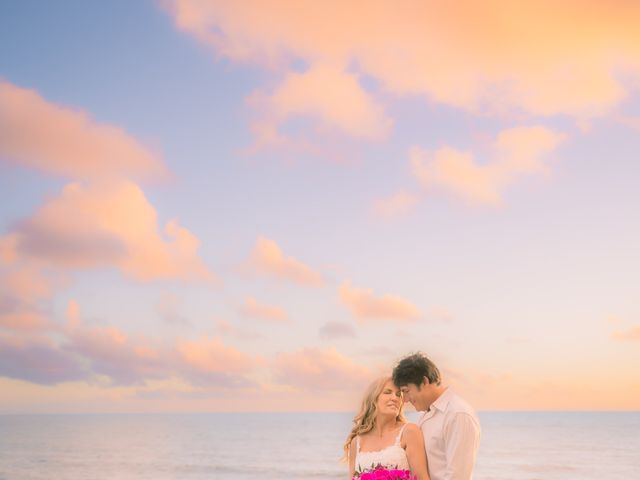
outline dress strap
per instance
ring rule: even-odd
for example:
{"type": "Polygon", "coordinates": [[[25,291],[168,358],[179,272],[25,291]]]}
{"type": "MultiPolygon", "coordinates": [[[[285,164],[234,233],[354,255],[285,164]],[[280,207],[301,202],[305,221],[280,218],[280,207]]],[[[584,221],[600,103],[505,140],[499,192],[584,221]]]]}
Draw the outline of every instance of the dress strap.
{"type": "Polygon", "coordinates": [[[395,440],[394,445],[399,446],[401,446],[400,445],[402,434],[405,428],[408,424],[409,423],[405,423],[400,430],[395,440]]]}
{"type": "Polygon", "coordinates": [[[360,451],[360,435],[356,436],[356,453],[359,453],[360,451]]]}

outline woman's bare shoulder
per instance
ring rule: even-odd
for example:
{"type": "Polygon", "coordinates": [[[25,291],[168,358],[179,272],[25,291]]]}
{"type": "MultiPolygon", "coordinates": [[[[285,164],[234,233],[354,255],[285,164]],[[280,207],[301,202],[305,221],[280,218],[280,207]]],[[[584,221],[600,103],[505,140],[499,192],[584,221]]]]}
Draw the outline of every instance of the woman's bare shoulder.
{"type": "Polygon", "coordinates": [[[415,438],[418,436],[422,436],[422,432],[419,426],[413,423],[407,423],[404,428],[403,435],[404,439],[410,439],[415,438]]]}
{"type": "Polygon", "coordinates": [[[420,432],[421,430],[419,426],[417,424],[413,423],[407,423],[405,427],[405,432],[420,432]]]}

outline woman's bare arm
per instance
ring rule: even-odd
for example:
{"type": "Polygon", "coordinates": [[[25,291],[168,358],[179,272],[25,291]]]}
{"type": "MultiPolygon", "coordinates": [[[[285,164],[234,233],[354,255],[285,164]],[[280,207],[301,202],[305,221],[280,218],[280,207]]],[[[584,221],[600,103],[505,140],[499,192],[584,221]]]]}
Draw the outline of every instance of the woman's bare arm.
{"type": "Polygon", "coordinates": [[[414,424],[407,424],[403,433],[404,448],[405,448],[409,464],[412,474],[416,476],[418,480],[429,480],[427,461],[422,432],[418,426],[414,424]]]}

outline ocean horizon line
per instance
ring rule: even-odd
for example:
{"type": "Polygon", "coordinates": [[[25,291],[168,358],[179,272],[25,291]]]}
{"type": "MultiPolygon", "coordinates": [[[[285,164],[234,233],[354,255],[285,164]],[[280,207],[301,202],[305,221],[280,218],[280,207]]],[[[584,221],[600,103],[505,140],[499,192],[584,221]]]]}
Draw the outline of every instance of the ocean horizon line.
{"type": "MultiPolygon", "coordinates": [[[[91,411],[69,412],[56,411],[46,412],[0,412],[0,416],[79,416],[102,415],[183,415],[187,416],[196,415],[262,415],[267,414],[271,415],[332,414],[355,414],[356,410],[296,410],[280,411],[276,410],[226,411],[168,411],[91,411]]],[[[570,414],[577,413],[640,413],[640,410],[626,409],[480,409],[476,411],[481,414],[488,413],[564,413],[570,414]]],[[[411,415],[421,413],[415,410],[405,411],[406,414],[411,415]]]]}

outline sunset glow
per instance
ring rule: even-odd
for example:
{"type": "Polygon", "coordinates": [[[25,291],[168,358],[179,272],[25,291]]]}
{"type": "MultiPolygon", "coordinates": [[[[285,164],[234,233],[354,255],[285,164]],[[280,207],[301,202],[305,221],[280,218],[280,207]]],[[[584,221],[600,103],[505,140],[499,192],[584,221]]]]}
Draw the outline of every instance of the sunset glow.
{"type": "Polygon", "coordinates": [[[621,0],[606,2],[470,2],[148,0],[140,2],[9,2],[0,10],[0,413],[61,412],[316,411],[355,410],[364,386],[406,354],[421,349],[442,368],[445,379],[479,410],[640,410],[640,4],[621,0]]]}

